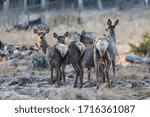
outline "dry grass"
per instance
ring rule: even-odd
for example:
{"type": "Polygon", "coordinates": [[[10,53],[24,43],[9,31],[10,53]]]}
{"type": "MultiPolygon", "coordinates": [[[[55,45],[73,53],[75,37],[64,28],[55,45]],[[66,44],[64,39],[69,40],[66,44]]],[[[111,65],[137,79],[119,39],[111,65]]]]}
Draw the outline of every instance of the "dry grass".
{"type": "MultiPolygon", "coordinates": [[[[59,35],[63,34],[67,31],[82,31],[80,30],[84,29],[87,31],[95,32],[94,33],[97,39],[105,32],[106,23],[108,18],[110,18],[114,21],[115,19],[119,18],[120,20],[119,24],[116,29],[117,37],[117,44],[118,52],[121,53],[125,53],[129,51],[129,49],[128,42],[136,44],[137,43],[141,41],[142,36],[145,32],[149,32],[150,28],[149,26],[150,24],[150,20],[149,22],[150,17],[149,10],[145,10],[141,11],[142,10],[126,11],[122,12],[116,11],[106,11],[102,12],[91,10],[87,10],[89,11],[83,11],[81,14],[81,18],[83,23],[82,25],[78,25],[77,23],[78,13],[77,11],[58,11],[60,12],[54,11],[46,12],[42,13],[42,16],[44,16],[44,19],[47,24],[51,27],[51,31],[46,37],[49,44],[52,44],[56,42],[54,38],[53,37],[53,32],[57,32],[59,35]],[[58,22],[57,24],[53,22],[58,22]]],[[[30,30],[31,31],[23,31],[15,32],[15,31],[8,33],[4,32],[0,32],[1,37],[0,39],[5,42],[9,43],[22,44],[34,44],[36,41],[37,36],[30,30]]]]}

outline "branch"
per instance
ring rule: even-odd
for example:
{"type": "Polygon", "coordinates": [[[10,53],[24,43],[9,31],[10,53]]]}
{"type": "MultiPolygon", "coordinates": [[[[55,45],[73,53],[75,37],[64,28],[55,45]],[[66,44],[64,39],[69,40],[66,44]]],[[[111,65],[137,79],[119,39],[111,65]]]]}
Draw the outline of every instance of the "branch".
{"type": "Polygon", "coordinates": [[[125,60],[128,62],[142,64],[146,64],[150,65],[150,58],[149,57],[147,58],[138,57],[134,56],[126,56],[125,60]]]}

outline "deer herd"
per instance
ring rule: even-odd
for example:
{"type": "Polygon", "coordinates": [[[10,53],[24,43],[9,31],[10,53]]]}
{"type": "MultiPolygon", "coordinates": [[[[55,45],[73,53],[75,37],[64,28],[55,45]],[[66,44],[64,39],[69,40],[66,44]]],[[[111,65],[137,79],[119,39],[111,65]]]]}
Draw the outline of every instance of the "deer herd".
{"type": "Polygon", "coordinates": [[[119,19],[115,20],[114,25],[110,19],[108,19],[107,23],[106,34],[97,40],[96,41],[87,36],[86,37],[86,32],[83,30],[81,34],[80,34],[76,32],[79,38],[79,40],[74,40],[69,43],[65,42],[65,38],[69,36],[69,32],[67,32],[63,35],[59,37],[57,33],[53,33],[53,37],[57,39],[57,43],[53,45],[48,45],[47,41],[46,43],[45,35],[50,32],[50,28],[43,29],[45,30],[43,31],[38,31],[38,29],[34,28],[33,27],[33,32],[38,35],[37,43],[35,43],[38,48],[44,53],[48,62],[48,65],[51,72],[51,85],[55,81],[57,81],[57,87],[60,87],[62,78],[65,83],[65,71],[66,65],[67,65],[71,64],[75,71],[76,75],[73,88],[74,87],[75,89],[77,87],[78,79],[80,80],[80,86],[78,87],[82,88],[83,86],[84,68],[88,68],[88,80],[89,84],[90,82],[91,69],[94,68],[95,70],[96,80],[96,84],[97,90],[99,87],[101,82],[106,82],[106,79],[107,80],[109,88],[111,87],[110,77],[109,73],[111,65],[113,70],[113,75],[115,75],[115,61],[117,53],[116,45],[116,41],[115,28],[118,24],[119,23],[119,19]],[[56,79],[53,78],[53,72],[55,68],[56,74],[56,79]]]}

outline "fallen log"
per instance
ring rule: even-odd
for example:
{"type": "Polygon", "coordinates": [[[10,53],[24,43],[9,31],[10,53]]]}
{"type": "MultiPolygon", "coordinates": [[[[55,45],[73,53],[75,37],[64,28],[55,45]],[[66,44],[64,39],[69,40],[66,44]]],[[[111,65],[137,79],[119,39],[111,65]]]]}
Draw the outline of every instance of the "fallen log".
{"type": "Polygon", "coordinates": [[[145,58],[134,56],[129,56],[129,55],[125,57],[125,59],[126,61],[132,63],[130,64],[134,63],[141,64],[146,64],[150,65],[150,57],[145,58]]]}

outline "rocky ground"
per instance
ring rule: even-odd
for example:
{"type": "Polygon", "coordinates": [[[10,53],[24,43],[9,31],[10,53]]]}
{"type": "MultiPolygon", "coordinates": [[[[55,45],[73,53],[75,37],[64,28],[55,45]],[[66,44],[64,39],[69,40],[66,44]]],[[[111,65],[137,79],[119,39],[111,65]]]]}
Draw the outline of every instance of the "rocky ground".
{"type": "MultiPolygon", "coordinates": [[[[103,83],[101,84],[99,89],[97,91],[96,86],[96,80],[95,75],[93,70],[91,78],[91,82],[90,84],[88,83],[86,70],[85,68],[84,85],[82,89],[78,88],[73,88],[74,78],[75,80],[75,75],[74,70],[73,70],[71,65],[67,66],[66,73],[66,81],[64,84],[63,80],[60,88],[56,88],[56,84],[51,85],[50,82],[50,73],[48,69],[44,69],[47,66],[43,66],[44,68],[40,68],[34,64],[37,59],[38,57],[39,59],[39,52],[35,51],[31,52],[33,53],[25,57],[26,53],[32,53],[28,50],[23,52],[22,52],[17,56],[11,59],[5,61],[6,57],[1,57],[0,66],[0,99],[4,100],[13,99],[26,99],[30,100],[37,99],[43,99],[41,100],[50,99],[77,99],[81,100],[90,99],[98,99],[96,100],[103,99],[116,99],[114,100],[123,99],[131,100],[134,99],[150,99],[150,71],[149,73],[148,68],[146,65],[130,64],[129,63],[125,65],[123,59],[123,57],[118,57],[118,62],[116,66],[117,69],[116,76],[113,76],[111,70],[111,76],[112,88],[109,89],[107,83],[103,83]]],[[[41,57],[41,62],[45,60],[43,59],[42,61],[41,57]]],[[[41,56],[44,58],[43,55],[41,56]]]]}

